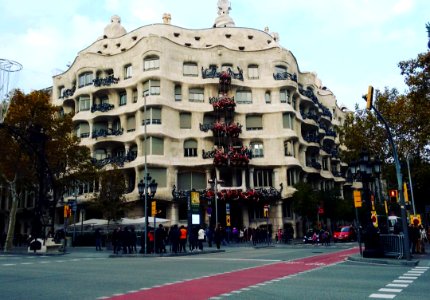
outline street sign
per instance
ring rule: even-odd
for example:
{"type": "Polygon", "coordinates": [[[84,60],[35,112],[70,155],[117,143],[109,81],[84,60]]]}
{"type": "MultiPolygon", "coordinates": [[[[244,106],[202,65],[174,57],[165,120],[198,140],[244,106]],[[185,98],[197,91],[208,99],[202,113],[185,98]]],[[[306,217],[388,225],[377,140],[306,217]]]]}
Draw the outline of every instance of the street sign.
{"type": "Polygon", "coordinates": [[[362,206],[361,192],[358,190],[354,190],[353,193],[354,200],[354,204],[355,208],[363,207],[362,206]]]}
{"type": "Polygon", "coordinates": [[[419,214],[415,214],[417,215],[410,215],[410,224],[415,225],[417,226],[422,224],[421,221],[421,215],[419,214]]]}

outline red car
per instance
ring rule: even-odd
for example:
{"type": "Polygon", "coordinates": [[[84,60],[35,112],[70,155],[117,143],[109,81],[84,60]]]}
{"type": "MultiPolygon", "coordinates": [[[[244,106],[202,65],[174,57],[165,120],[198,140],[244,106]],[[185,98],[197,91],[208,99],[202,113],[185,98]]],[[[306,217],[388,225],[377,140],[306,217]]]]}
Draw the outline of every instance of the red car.
{"type": "Polygon", "coordinates": [[[334,242],[343,241],[352,241],[356,240],[356,233],[354,228],[350,226],[343,226],[341,227],[340,227],[334,232],[333,237],[334,242]]]}

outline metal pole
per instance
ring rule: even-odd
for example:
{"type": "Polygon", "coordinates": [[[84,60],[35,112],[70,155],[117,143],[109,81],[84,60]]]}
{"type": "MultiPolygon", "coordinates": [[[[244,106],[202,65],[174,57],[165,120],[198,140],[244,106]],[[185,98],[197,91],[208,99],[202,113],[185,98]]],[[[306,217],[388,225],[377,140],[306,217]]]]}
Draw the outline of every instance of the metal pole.
{"type": "Polygon", "coordinates": [[[406,157],[408,172],[409,182],[411,193],[411,199],[413,210],[414,215],[416,215],[415,205],[414,203],[414,199],[413,188],[411,175],[410,170],[409,157],[409,153],[406,157]]]}
{"type": "Polygon", "coordinates": [[[218,210],[217,197],[218,199],[217,194],[217,179],[215,176],[214,183],[214,190],[215,196],[214,194],[215,204],[215,222],[216,220],[215,229],[218,225],[218,210]]]}
{"type": "Polygon", "coordinates": [[[75,204],[73,206],[73,210],[72,208],[73,214],[73,224],[74,222],[73,231],[73,247],[75,246],[76,230],[76,211],[78,210],[74,209],[76,207],[77,203],[77,192],[76,190],[75,197],[75,204]]]}
{"type": "Polygon", "coordinates": [[[361,228],[358,216],[358,212],[357,207],[355,207],[355,211],[357,226],[357,234],[359,246],[360,255],[362,256],[362,252],[361,235],[361,228]]]}
{"type": "Polygon", "coordinates": [[[405,201],[403,191],[403,183],[400,163],[398,157],[396,146],[393,139],[389,126],[385,120],[376,108],[372,105],[371,107],[375,112],[378,118],[384,125],[386,129],[388,137],[389,142],[391,146],[393,152],[394,162],[395,160],[396,174],[399,194],[401,212],[402,222],[402,226],[404,238],[404,251],[406,255],[406,260],[411,260],[411,255],[409,247],[409,242],[408,225],[406,212],[405,205],[405,201]]]}
{"type": "Polygon", "coordinates": [[[156,214],[153,216],[154,220],[154,256],[156,253],[156,214]]]}
{"type": "Polygon", "coordinates": [[[144,197],[144,201],[145,209],[144,207],[145,215],[145,245],[144,254],[147,254],[148,240],[148,215],[147,208],[148,194],[147,192],[149,187],[148,184],[148,180],[147,159],[147,129],[146,114],[147,110],[146,103],[146,97],[144,94],[144,174],[145,180],[144,197]]]}

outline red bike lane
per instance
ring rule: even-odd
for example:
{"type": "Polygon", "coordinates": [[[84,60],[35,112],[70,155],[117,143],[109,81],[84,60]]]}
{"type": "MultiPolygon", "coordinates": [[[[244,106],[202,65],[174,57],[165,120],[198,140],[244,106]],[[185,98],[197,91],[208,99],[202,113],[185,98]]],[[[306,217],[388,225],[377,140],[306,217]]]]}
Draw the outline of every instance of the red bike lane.
{"type": "Polygon", "coordinates": [[[175,283],[158,286],[108,298],[103,299],[122,300],[159,299],[178,300],[186,298],[188,300],[197,300],[206,299],[268,281],[338,263],[345,260],[347,256],[358,253],[358,247],[349,249],[290,261],[281,262],[234,271],[175,283]]]}

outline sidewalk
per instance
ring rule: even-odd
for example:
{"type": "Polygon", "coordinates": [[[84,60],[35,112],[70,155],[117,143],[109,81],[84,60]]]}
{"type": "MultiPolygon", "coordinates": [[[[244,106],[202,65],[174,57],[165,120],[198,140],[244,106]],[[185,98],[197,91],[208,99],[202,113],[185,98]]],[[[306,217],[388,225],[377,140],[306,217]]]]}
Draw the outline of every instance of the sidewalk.
{"type": "Polygon", "coordinates": [[[369,258],[361,257],[361,254],[349,256],[347,260],[351,261],[367,263],[380,264],[393,265],[416,266],[423,262],[424,262],[430,265],[430,246],[427,242],[425,245],[425,253],[421,254],[411,254],[411,260],[402,259],[390,258],[369,258]]]}

